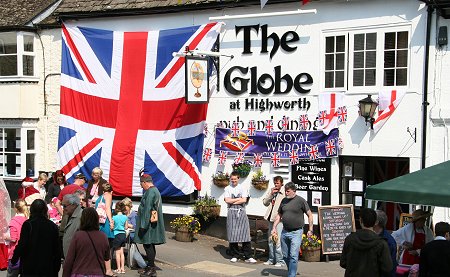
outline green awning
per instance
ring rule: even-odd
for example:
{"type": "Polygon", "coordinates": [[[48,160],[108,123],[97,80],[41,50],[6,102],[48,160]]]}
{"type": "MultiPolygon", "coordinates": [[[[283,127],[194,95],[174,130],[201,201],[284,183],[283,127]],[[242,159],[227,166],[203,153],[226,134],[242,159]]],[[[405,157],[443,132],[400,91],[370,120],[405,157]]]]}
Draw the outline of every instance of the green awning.
{"type": "Polygon", "coordinates": [[[366,199],[370,199],[374,200],[392,202],[423,205],[428,205],[442,207],[450,207],[450,160],[418,171],[395,178],[366,188],[366,199]]]}

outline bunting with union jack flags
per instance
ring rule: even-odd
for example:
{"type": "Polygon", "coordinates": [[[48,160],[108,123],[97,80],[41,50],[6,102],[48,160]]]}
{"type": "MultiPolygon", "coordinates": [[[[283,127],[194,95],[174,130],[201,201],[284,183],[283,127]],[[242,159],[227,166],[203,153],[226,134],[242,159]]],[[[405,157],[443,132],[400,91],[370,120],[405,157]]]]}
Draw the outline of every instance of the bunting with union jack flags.
{"type": "Polygon", "coordinates": [[[103,177],[111,183],[117,196],[139,196],[143,194],[139,181],[139,170],[144,167],[144,172],[151,175],[155,184],[163,196],[182,196],[201,189],[200,175],[204,140],[204,127],[207,111],[207,104],[185,104],[185,57],[173,57],[172,52],[182,52],[186,48],[210,51],[216,41],[222,24],[214,22],[202,25],[173,29],[136,32],[103,30],[67,23],[62,24],[61,102],[58,147],[58,165],[66,175],[69,182],[73,181],[75,175],[80,172],[89,177],[93,168],[99,166],[103,171],[103,177]]]}

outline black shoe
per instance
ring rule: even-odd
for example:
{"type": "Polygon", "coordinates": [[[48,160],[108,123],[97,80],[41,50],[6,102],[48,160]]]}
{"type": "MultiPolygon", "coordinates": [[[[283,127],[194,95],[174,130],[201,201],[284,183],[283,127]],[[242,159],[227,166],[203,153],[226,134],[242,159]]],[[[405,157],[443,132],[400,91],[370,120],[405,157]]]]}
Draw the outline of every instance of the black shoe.
{"type": "Polygon", "coordinates": [[[157,276],[156,269],[153,267],[150,268],[150,269],[141,274],[140,273],[140,277],[155,277],[157,276]]]}
{"type": "Polygon", "coordinates": [[[144,274],[145,272],[150,270],[152,268],[149,266],[146,267],[138,270],[138,274],[144,274]]]}

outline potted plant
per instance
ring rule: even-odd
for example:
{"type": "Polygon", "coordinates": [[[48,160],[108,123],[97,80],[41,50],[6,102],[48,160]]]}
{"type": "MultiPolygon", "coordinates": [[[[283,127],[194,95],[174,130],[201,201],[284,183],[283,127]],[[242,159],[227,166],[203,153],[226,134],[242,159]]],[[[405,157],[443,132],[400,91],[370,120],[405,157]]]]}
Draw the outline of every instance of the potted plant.
{"type": "Polygon", "coordinates": [[[206,221],[210,219],[215,219],[219,217],[220,213],[220,207],[221,207],[218,202],[214,197],[208,196],[208,194],[207,193],[204,197],[200,196],[195,202],[193,206],[193,209],[196,214],[200,216],[206,221]]]}
{"type": "Polygon", "coordinates": [[[304,234],[302,236],[302,246],[301,244],[302,256],[306,262],[319,262],[320,260],[321,242],[320,238],[315,235],[308,237],[304,234]]]}
{"type": "Polygon", "coordinates": [[[268,188],[269,181],[265,175],[263,173],[261,169],[260,169],[253,174],[251,182],[254,187],[259,190],[264,190],[268,188]]]}
{"type": "Polygon", "coordinates": [[[233,163],[232,167],[234,172],[235,171],[238,172],[239,176],[242,178],[247,177],[249,174],[252,167],[251,162],[247,160],[242,161],[244,162],[238,163],[233,163]]]}
{"type": "Polygon", "coordinates": [[[200,222],[194,217],[190,215],[182,215],[184,216],[179,216],[170,222],[170,226],[175,230],[175,239],[178,241],[188,242],[192,242],[194,234],[198,233],[201,227],[200,222]]]}
{"type": "Polygon", "coordinates": [[[224,187],[228,186],[230,177],[231,176],[227,173],[225,173],[221,171],[218,171],[218,172],[212,175],[212,179],[214,184],[219,187],[224,187]]]}

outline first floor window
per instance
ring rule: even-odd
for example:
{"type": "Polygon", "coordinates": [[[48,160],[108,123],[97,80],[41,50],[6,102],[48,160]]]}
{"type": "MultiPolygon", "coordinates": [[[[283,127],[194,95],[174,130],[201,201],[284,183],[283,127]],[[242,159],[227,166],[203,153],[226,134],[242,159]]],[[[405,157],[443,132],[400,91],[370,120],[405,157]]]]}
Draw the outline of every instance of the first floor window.
{"type": "Polygon", "coordinates": [[[0,78],[25,77],[35,77],[35,52],[34,41],[35,39],[34,34],[21,32],[4,32],[0,34],[0,78]]]}
{"type": "Polygon", "coordinates": [[[35,139],[36,130],[32,129],[16,128],[6,127],[4,128],[0,128],[0,176],[13,177],[19,177],[27,175],[34,176],[36,171],[35,168],[35,160],[36,156],[35,139]]]}

